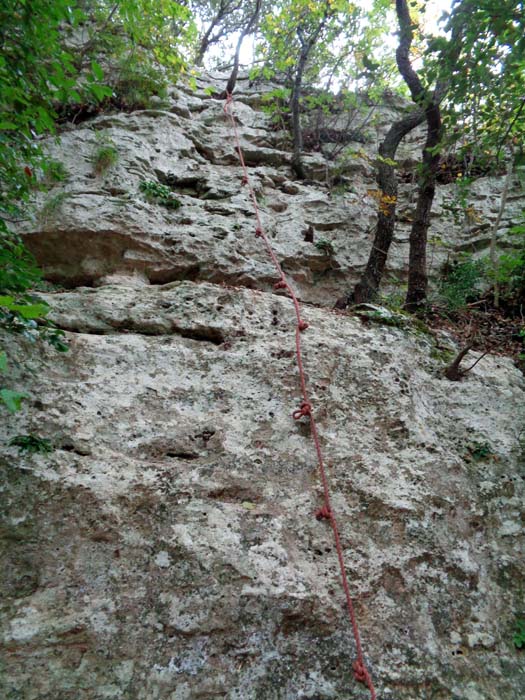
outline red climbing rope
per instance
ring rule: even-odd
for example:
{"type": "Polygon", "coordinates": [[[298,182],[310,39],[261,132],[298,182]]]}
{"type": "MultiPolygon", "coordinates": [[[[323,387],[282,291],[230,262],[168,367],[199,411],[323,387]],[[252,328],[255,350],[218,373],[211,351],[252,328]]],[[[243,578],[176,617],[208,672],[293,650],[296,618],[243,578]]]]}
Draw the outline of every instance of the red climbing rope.
{"type": "Polygon", "coordinates": [[[324,494],[324,504],[314,515],[319,520],[325,519],[330,521],[334,536],[344,592],[356,647],[356,658],[352,665],[354,676],[357,681],[366,685],[370,693],[371,700],[376,700],[376,693],[371,676],[366,666],[362,650],[360,635],[349,587],[337,522],[331,506],[329,486],[312,404],[309,399],[308,394],[302,356],[300,333],[308,328],[308,324],[301,318],[299,302],[283,271],[270,242],[265,233],[261,222],[257,199],[251,183],[241,147],[237,126],[233,112],[233,96],[228,92],[223,110],[230,120],[234,134],[236,148],[243,173],[241,182],[248,187],[256,218],[255,236],[262,239],[268,253],[276,268],[280,278],[273,288],[287,290],[292,300],[296,315],[296,357],[303,400],[298,409],[291,414],[296,421],[304,417],[309,417],[311,432],[317,455],[320,475],[324,494]]]}

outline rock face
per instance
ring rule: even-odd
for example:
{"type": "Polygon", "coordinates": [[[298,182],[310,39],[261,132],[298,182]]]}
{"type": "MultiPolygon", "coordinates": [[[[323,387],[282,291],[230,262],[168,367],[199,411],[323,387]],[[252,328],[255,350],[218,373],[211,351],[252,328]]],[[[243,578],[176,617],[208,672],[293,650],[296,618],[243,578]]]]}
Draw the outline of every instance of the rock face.
{"type": "MultiPolygon", "coordinates": [[[[121,698],[132,700],[226,699],[230,700],[365,699],[369,693],[352,678],[354,644],[345,611],[331,529],[313,517],[322,500],[308,421],[291,419],[301,397],[294,357],[294,318],[291,300],[271,291],[276,274],[254,233],[253,216],[219,104],[198,93],[174,93],[172,110],[101,117],[65,134],[61,148],[72,176],[58,207],[25,234],[51,279],[72,289],[46,294],[55,324],[67,331],[71,351],[58,357],[51,349],[32,347],[12,384],[29,394],[26,410],[1,428],[4,437],[30,433],[52,438],[55,449],[49,455],[18,456],[14,448],[3,449],[2,584],[0,695],[8,700],[71,700],[121,698]],[[98,129],[109,133],[120,151],[119,162],[103,176],[93,174],[92,154],[98,129]],[[157,179],[170,185],[183,205],[174,212],[142,197],[139,182],[157,179]]],[[[461,383],[448,382],[441,372],[454,348],[449,341],[405,322],[403,328],[332,312],[322,306],[340,292],[367,258],[363,234],[373,219],[374,203],[361,196],[369,186],[366,162],[344,195],[292,181],[283,135],[269,130],[254,93],[246,93],[237,104],[243,143],[276,251],[304,302],[302,314],[311,327],[302,335],[305,361],[367,662],[382,700],[519,700],[525,695],[524,655],[511,643],[516,619],[524,615],[523,564],[525,381],[509,359],[487,355],[461,383]],[[302,237],[307,226],[333,242],[335,254],[328,256],[302,237]]],[[[486,211],[496,208],[498,182],[478,183],[486,211]]],[[[461,246],[475,234],[450,230],[447,235],[461,246]]],[[[320,173],[319,157],[308,158],[312,179],[320,173]]],[[[451,225],[436,216],[438,232],[451,225]]],[[[393,260],[401,272],[404,252],[393,260]]]]}
{"type": "MultiPolygon", "coordinates": [[[[37,218],[23,227],[26,243],[37,257],[50,280],[69,287],[102,284],[113,274],[127,274],[155,284],[188,279],[240,285],[270,291],[276,276],[273,267],[254,237],[255,224],[251,202],[242,186],[235,145],[222,102],[209,98],[203,88],[214,81],[210,77],[192,95],[173,89],[171,111],[147,110],[126,114],[104,115],[62,134],[61,144],[49,143],[49,150],[65,167],[71,179],[58,183],[38,201],[37,218]],[[141,194],[141,182],[159,181],[169,187],[182,205],[177,211],[141,194]],[[110,142],[118,151],[117,161],[106,170],[97,167],[97,153],[110,142]]],[[[378,143],[403,105],[385,106],[375,114],[375,126],[368,129],[365,143],[350,143],[355,152],[342,169],[315,153],[305,155],[306,183],[292,181],[288,135],[273,128],[270,117],[261,111],[261,96],[241,81],[236,107],[241,143],[262,211],[262,219],[282,264],[304,301],[331,305],[356,282],[366,263],[373,235],[377,206],[373,165],[378,143]],[[305,232],[312,228],[313,240],[305,240],[305,232]],[[327,187],[327,182],[339,182],[338,186],[327,187]]],[[[497,218],[504,178],[482,178],[473,185],[465,216],[460,211],[465,192],[456,183],[438,188],[429,238],[429,262],[434,273],[457,250],[477,254],[488,251],[491,230],[497,218]]],[[[416,193],[414,182],[401,184],[397,233],[391,252],[387,280],[403,282],[406,276],[409,230],[416,193]]],[[[525,195],[517,181],[511,188],[498,233],[500,247],[512,244],[508,229],[520,221],[525,195]]],[[[400,165],[418,163],[423,135],[416,131],[398,151],[400,165]]],[[[224,81],[215,84],[218,90],[223,89],[224,81]]]]}

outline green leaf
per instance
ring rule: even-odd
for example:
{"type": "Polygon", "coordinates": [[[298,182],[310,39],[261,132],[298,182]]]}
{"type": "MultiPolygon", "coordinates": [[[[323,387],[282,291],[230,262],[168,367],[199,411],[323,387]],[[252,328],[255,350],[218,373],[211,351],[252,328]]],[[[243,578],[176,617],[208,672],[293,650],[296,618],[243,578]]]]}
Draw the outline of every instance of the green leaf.
{"type": "Polygon", "coordinates": [[[14,391],[6,389],[0,389],[0,401],[2,401],[10,413],[14,413],[20,410],[22,400],[27,397],[27,395],[14,391]]]}
{"type": "Polygon", "coordinates": [[[0,130],[16,130],[20,127],[12,122],[5,121],[1,121],[3,122],[0,122],[0,130]]]}
{"type": "Polygon", "coordinates": [[[99,64],[95,61],[93,60],[91,63],[91,69],[93,73],[93,74],[97,80],[102,81],[104,78],[104,74],[103,70],[99,64]]]}
{"type": "Polygon", "coordinates": [[[11,310],[14,303],[14,298],[15,297],[3,295],[5,296],[0,296],[0,306],[6,307],[11,310]]]}
{"type": "Polygon", "coordinates": [[[88,87],[90,91],[97,101],[102,101],[106,97],[112,96],[113,92],[111,88],[107,86],[103,85],[96,84],[92,84],[88,87]]]}
{"type": "Polygon", "coordinates": [[[44,303],[36,303],[32,304],[14,304],[10,307],[13,311],[17,311],[24,319],[35,319],[40,318],[46,315],[49,311],[49,306],[44,303]]]}

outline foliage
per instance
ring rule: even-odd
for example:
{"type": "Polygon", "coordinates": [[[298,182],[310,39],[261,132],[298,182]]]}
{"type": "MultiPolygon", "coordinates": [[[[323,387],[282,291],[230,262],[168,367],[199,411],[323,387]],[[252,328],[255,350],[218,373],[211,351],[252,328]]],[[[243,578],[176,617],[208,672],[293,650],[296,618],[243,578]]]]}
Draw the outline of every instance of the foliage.
{"type": "Polygon", "coordinates": [[[135,53],[120,60],[116,72],[117,77],[113,84],[115,100],[120,107],[126,109],[145,109],[152,105],[151,97],[156,96],[163,100],[167,100],[167,76],[161,67],[152,64],[149,56],[143,51],[135,51],[135,53]]]}
{"type": "MultiPolygon", "coordinates": [[[[229,40],[242,31],[248,23],[253,11],[253,3],[240,0],[191,0],[190,5],[201,28],[195,59],[196,65],[201,65],[206,54],[213,45],[222,49],[219,54],[218,61],[225,59],[225,49],[231,49],[229,40]]],[[[265,14],[272,11],[272,5],[270,0],[265,0],[262,5],[262,12],[265,14]]]]}
{"type": "Polygon", "coordinates": [[[44,185],[58,183],[67,181],[69,178],[69,173],[63,163],[57,160],[52,159],[44,161],[43,165],[44,167],[44,180],[43,178],[44,185]]]}
{"type": "Polygon", "coordinates": [[[336,88],[356,93],[374,87],[379,95],[384,87],[384,79],[392,67],[381,50],[386,32],[386,18],[390,3],[385,0],[375,0],[366,13],[355,4],[342,0],[326,0],[320,3],[309,0],[285,0],[277,5],[272,13],[266,14],[262,22],[261,31],[263,39],[258,46],[258,52],[263,62],[262,67],[254,68],[251,74],[253,79],[261,78],[268,79],[278,76],[290,87],[301,52],[301,36],[303,41],[313,34],[323,22],[321,32],[309,56],[305,77],[305,85],[323,87],[325,94],[336,88]]]}
{"type": "Polygon", "coordinates": [[[95,173],[99,175],[103,173],[113,166],[118,160],[119,153],[117,147],[110,137],[104,134],[97,134],[97,139],[98,143],[95,149],[91,159],[95,173]]]}
{"type": "Polygon", "coordinates": [[[505,144],[521,138],[525,128],[525,116],[523,86],[525,75],[525,17],[521,3],[516,0],[455,0],[450,13],[444,12],[445,30],[450,31],[462,24],[461,50],[451,65],[451,55],[459,47],[452,47],[442,36],[429,41],[425,59],[429,77],[435,77],[439,71],[449,85],[448,95],[443,105],[444,116],[449,142],[459,144],[467,155],[464,174],[468,177],[474,164],[492,153],[492,162],[496,166],[505,144]]]}
{"type": "Polygon", "coordinates": [[[9,441],[9,445],[18,447],[19,453],[38,454],[46,454],[52,452],[54,449],[49,439],[42,438],[31,434],[25,435],[17,435],[9,441]]]}
{"type": "Polygon", "coordinates": [[[82,24],[85,38],[81,51],[82,63],[89,61],[91,56],[105,54],[111,65],[116,57],[122,64],[133,63],[137,66],[154,65],[162,67],[173,80],[188,70],[186,57],[189,53],[196,37],[196,26],[189,7],[174,0],[122,0],[116,3],[112,0],[93,0],[85,3],[86,9],[82,24]]]}
{"type": "Polygon", "coordinates": [[[169,187],[158,182],[154,181],[142,181],[139,186],[141,191],[145,194],[147,199],[153,200],[170,209],[177,209],[181,206],[181,202],[174,196],[169,187]]]}
{"type": "Polygon", "coordinates": [[[60,209],[62,205],[69,195],[69,193],[65,191],[61,191],[49,196],[43,203],[38,215],[39,222],[43,225],[48,223],[57,213],[60,209]]]}
{"type": "Polygon", "coordinates": [[[521,649],[525,648],[525,618],[521,618],[516,620],[514,632],[512,640],[515,647],[521,649]]]}
{"type": "Polygon", "coordinates": [[[514,297],[522,301],[525,296],[525,224],[520,224],[511,228],[509,232],[515,239],[517,244],[515,249],[500,256],[496,273],[498,282],[501,286],[500,292],[503,300],[514,297]]]}
{"type": "Polygon", "coordinates": [[[469,452],[471,456],[476,462],[483,461],[490,458],[493,453],[492,448],[488,442],[479,443],[481,442],[473,442],[469,447],[469,452]]]}
{"type": "Polygon", "coordinates": [[[314,244],[317,249],[325,254],[325,255],[330,256],[334,255],[335,251],[332,242],[326,239],[321,238],[314,244]]]}
{"type": "Polygon", "coordinates": [[[447,309],[451,311],[455,311],[465,307],[470,302],[478,298],[485,278],[486,264],[480,260],[475,260],[470,257],[465,255],[457,260],[447,263],[445,266],[439,288],[439,294],[441,299],[445,304],[447,309]]]}

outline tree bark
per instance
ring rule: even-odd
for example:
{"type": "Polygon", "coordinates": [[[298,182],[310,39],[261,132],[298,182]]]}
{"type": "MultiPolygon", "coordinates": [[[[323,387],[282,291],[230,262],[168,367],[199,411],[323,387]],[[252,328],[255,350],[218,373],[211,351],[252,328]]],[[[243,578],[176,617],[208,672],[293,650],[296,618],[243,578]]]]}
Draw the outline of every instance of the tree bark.
{"type": "Polygon", "coordinates": [[[302,158],[303,141],[302,134],[300,101],[302,89],[302,84],[304,72],[311,50],[315,45],[331,13],[330,3],[328,1],[325,6],[325,10],[319,24],[311,36],[306,40],[302,28],[299,26],[296,31],[301,47],[297,69],[295,75],[290,101],[293,144],[292,167],[296,175],[300,179],[305,179],[305,173],[302,158]]]}
{"type": "Polygon", "coordinates": [[[237,43],[234,60],[234,64],[225,91],[220,95],[221,100],[229,94],[232,94],[236,84],[238,74],[240,50],[245,37],[249,35],[253,30],[258,20],[261,8],[262,0],[256,0],[255,9],[248,23],[240,35],[237,43]]]}
{"type": "Polygon", "coordinates": [[[499,275],[499,260],[497,256],[497,234],[506,205],[509,191],[512,182],[514,153],[511,146],[509,150],[506,175],[500,201],[499,210],[491,231],[490,248],[489,256],[494,277],[494,283],[493,287],[494,293],[494,307],[499,309],[500,295],[500,290],[498,277],[499,275]]]}
{"type": "Polygon", "coordinates": [[[293,151],[292,160],[292,167],[296,175],[300,179],[305,179],[305,173],[302,161],[302,153],[303,145],[302,130],[300,114],[300,101],[302,86],[302,80],[309,53],[313,45],[312,41],[304,42],[298,29],[297,31],[301,42],[301,50],[297,69],[294,81],[290,104],[291,108],[292,122],[293,151]]]}
{"type": "Polygon", "coordinates": [[[440,156],[438,150],[441,134],[441,114],[438,99],[424,88],[419,77],[412,67],[409,54],[413,36],[413,26],[406,0],[396,0],[396,9],[400,30],[400,42],[396,52],[396,59],[399,70],[410,91],[413,101],[424,109],[427,125],[427,137],[424,147],[418,186],[418,198],[410,235],[410,243],[408,285],[405,308],[410,311],[415,311],[422,307],[426,301],[428,281],[426,259],[427,234],[430,223],[430,215],[435,192],[435,185],[440,156]]]}
{"type": "Polygon", "coordinates": [[[394,160],[400,142],[407,134],[424,121],[425,113],[419,110],[399,120],[393,124],[379,148],[379,161],[377,170],[376,179],[380,194],[388,197],[387,203],[378,207],[378,216],[375,236],[366,268],[359,281],[354,288],[353,299],[356,303],[365,303],[373,300],[377,295],[385,267],[394,232],[398,187],[395,166],[386,160],[394,160]]]}

